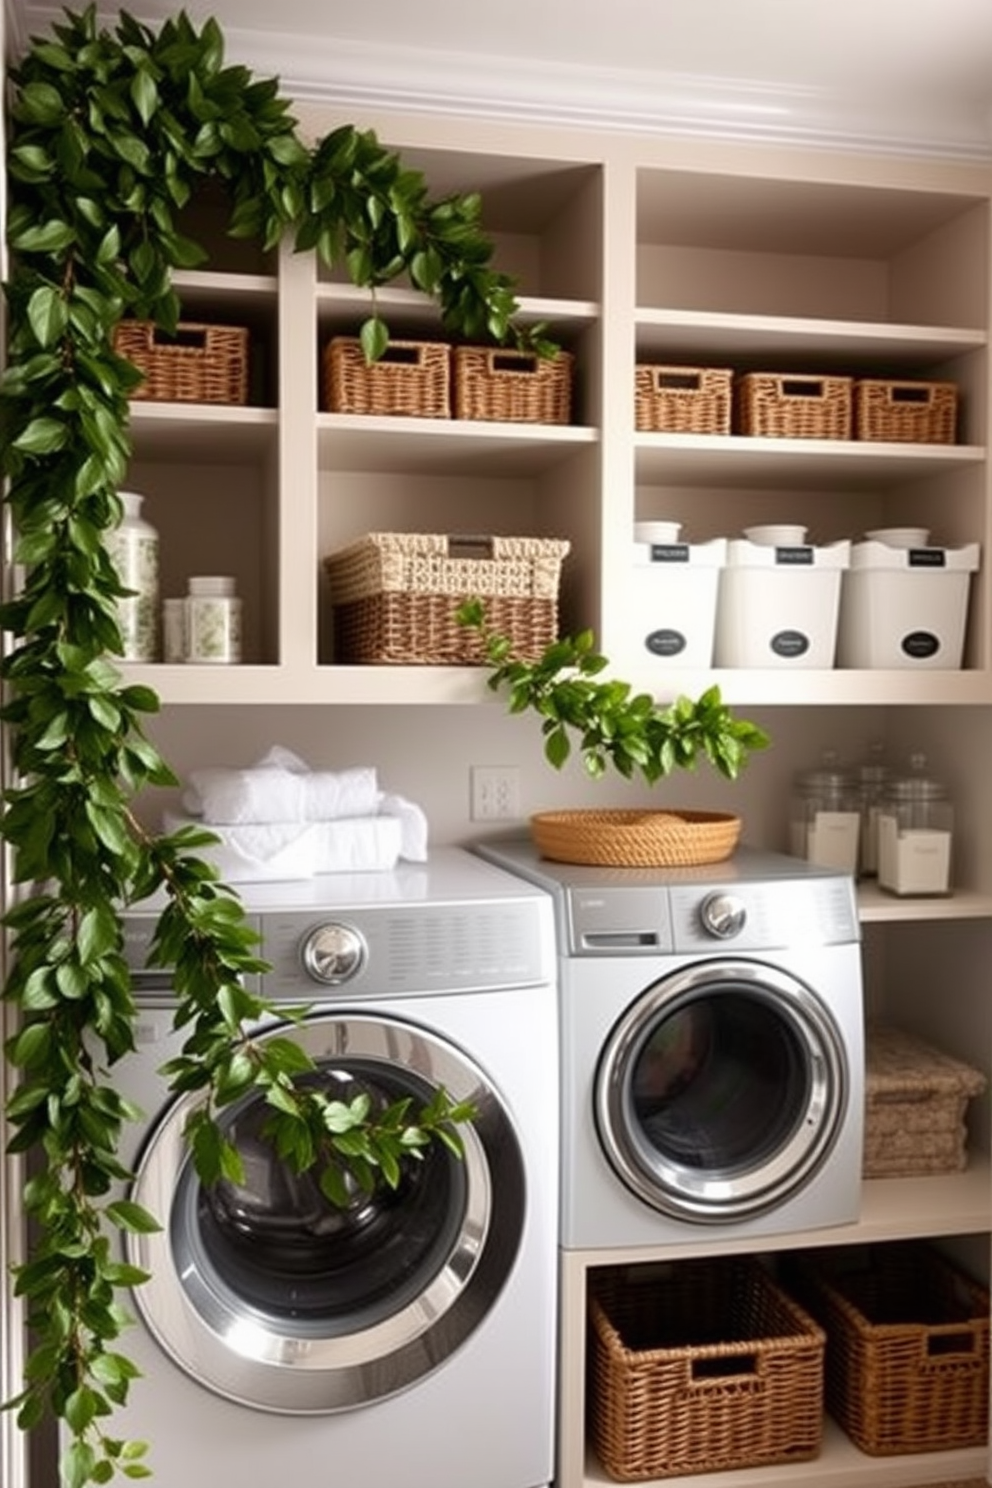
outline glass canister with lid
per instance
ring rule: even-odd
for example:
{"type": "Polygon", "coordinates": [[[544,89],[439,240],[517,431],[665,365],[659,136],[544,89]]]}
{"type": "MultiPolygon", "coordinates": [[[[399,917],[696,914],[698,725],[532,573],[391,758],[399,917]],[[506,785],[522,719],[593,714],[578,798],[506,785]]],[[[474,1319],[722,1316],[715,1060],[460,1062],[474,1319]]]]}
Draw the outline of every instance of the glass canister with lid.
{"type": "Polygon", "coordinates": [[[861,814],[857,780],[851,771],[842,767],[833,752],[827,751],[819,766],[796,776],[792,793],[791,840],[793,853],[814,863],[854,874],[858,867],[861,814]]]}
{"type": "Polygon", "coordinates": [[[887,786],[891,777],[891,770],[885,759],[883,746],[878,742],[870,746],[867,756],[857,768],[857,779],[861,815],[859,849],[859,875],[863,877],[877,877],[878,865],[878,816],[887,786]]]}
{"type": "Polygon", "coordinates": [[[878,811],[878,881],[880,887],[896,895],[917,896],[942,895],[950,893],[953,826],[953,807],[946,785],[929,774],[925,754],[911,756],[909,772],[895,777],[887,785],[878,811]]]}

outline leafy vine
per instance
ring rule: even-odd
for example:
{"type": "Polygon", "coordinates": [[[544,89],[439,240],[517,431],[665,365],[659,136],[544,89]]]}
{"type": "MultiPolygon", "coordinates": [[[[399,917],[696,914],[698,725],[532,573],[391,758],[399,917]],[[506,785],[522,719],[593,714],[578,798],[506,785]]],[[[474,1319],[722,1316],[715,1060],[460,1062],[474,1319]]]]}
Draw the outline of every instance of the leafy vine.
{"type": "Polygon", "coordinates": [[[137,794],[174,778],[142,727],[160,703],[151,688],[125,684],[112,659],[122,648],[116,613],[122,590],[104,541],[121,517],[120,489],[130,460],[129,401],[138,373],[112,349],[113,328],[127,314],[174,330],[181,310],[172,275],[206,258],[184,229],[183,213],[201,181],[220,180],[231,202],[230,232],[271,248],[287,234],[373,292],[373,309],[360,334],[368,357],[380,356],[389,334],[374,304],[374,288],[402,274],[437,301],[445,328],[469,338],[514,339],[546,350],[539,328],[519,330],[512,282],[494,270],[477,195],[431,199],[425,181],[368,133],[346,125],[308,149],[275,83],[223,62],[223,36],[213,19],[197,30],[183,13],[154,32],[123,12],[113,32],[100,29],[92,5],[35,40],[12,72],[7,369],[0,390],[0,450],[20,583],[0,611],[10,642],[1,666],[12,769],[2,824],[18,892],[5,917],[13,955],[4,995],[17,1011],[17,1029],[5,1051],[17,1081],[7,1107],[12,1152],[32,1154],[23,1197],[34,1239],[15,1279],[33,1335],[22,1389],[10,1405],[24,1431],[53,1416],[63,1423],[62,1481],[66,1488],[149,1475],[145,1443],[120,1439],[111,1426],[137,1371],[117,1343],[128,1322],[120,1294],[143,1278],[120,1260],[115,1231],[148,1229],[159,1221],[122,1196],[128,1175],[119,1157],[121,1132],[135,1113],[113,1083],[112,1066],[132,1049],[135,1009],[122,941],[122,911],[137,899],[159,892],[165,904],[155,932],[151,962],[170,969],[185,1044],[170,1070],[173,1088],[203,1095],[188,1134],[202,1181],[238,1176],[239,1156],[216,1119],[221,1109],[253,1090],[268,1104],[272,1136],[288,1162],[318,1171],[325,1193],[337,1202],[345,1181],[397,1183],[402,1165],[436,1139],[459,1151],[458,1125],[473,1113],[441,1099],[422,1110],[333,1101],[300,1077],[300,1055],[292,1039],[253,1041],[250,1029],[272,1010],[248,985],[262,964],[238,899],[197,855],[204,834],[149,835],[133,810],[137,794]]]}

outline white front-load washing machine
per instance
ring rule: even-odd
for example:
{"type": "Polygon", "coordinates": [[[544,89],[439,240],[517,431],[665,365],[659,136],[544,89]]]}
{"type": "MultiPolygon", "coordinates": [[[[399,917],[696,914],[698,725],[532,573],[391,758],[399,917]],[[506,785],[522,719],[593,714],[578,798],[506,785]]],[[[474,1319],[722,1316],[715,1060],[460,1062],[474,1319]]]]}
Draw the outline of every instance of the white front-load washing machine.
{"type": "Polygon", "coordinates": [[[483,855],[549,889],[555,898],[559,956],[562,1081],[561,1243],[564,1249],[682,1244],[767,1237],[855,1221],[859,1214],[863,1131],[863,990],[858,919],[851,877],[788,857],[740,848],[727,862],[699,868],[625,869],[560,864],[542,859],[528,840],[480,844],[483,855]]]}
{"type": "Polygon", "coordinates": [[[546,893],[458,849],[437,849],[427,865],[402,865],[393,872],[325,875],[306,884],[245,886],[242,897],[261,936],[260,954],[272,967],[259,984],[266,999],[309,1010],[302,1019],[267,1022],[256,1035],[295,1040],[315,1062],[317,1078],[344,1100],[363,1092],[379,1105],[410,1098],[416,1110],[440,1089],[477,1107],[477,1119],[462,1129],[463,1158],[436,1142],[399,1184],[335,1209],[311,1178],[294,1175],[264,1139],[265,1105],[255,1096],[222,1108],[220,1118],[244,1158],[245,1180],[202,1187],[181,1134],[194,1097],[170,1095],[159,1068],[183,1043],[167,978],[141,970],[155,906],[129,914],[126,927],[139,1013],[137,1051],[115,1067],[115,1081],[147,1114],[134,1134],[132,1195],[161,1219],[160,1233],[127,1238],[128,1258],[151,1276],[132,1293],[136,1322],[121,1347],[143,1370],[113,1424],[113,1434],[150,1440],[150,1466],[163,1484],[388,1488],[536,1488],[552,1479],[556,1313],[558,1111],[555,949],[551,899],[546,893]]]}

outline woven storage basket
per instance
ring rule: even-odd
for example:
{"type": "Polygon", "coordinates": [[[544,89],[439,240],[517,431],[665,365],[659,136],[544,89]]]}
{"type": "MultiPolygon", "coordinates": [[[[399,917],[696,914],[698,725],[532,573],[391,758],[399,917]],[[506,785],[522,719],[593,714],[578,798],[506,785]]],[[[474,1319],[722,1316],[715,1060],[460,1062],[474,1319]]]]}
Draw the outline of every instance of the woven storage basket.
{"type": "Polygon", "coordinates": [[[617,1480],[628,1481],[808,1460],[819,1454],[822,1433],[824,1331],[753,1260],[727,1257],[604,1270],[592,1274],[589,1303],[589,1433],[606,1471],[617,1480]]]}
{"type": "Polygon", "coordinates": [[[850,377],[764,373],[743,374],[736,383],[737,423],[739,432],[745,435],[788,438],[849,439],[851,435],[853,381],[850,377]]]}
{"type": "Polygon", "coordinates": [[[561,350],[553,359],[518,350],[457,345],[453,350],[454,368],[454,410],[456,419],[465,420],[568,424],[571,413],[571,394],[574,357],[561,350]]]}
{"type": "Polygon", "coordinates": [[[793,1256],[791,1274],[802,1300],[827,1333],[825,1389],[828,1409],[863,1452],[875,1456],[958,1449],[985,1445],[988,1434],[989,1359],[989,1292],[929,1246],[918,1242],[897,1242],[793,1256]]]}
{"type": "Polygon", "coordinates": [[[953,443],[955,439],[958,387],[947,382],[890,381],[863,379],[855,384],[855,435],[858,440],[931,443],[953,443]]]}
{"type": "Polygon", "coordinates": [[[716,434],[730,434],[731,427],[733,374],[731,370],[660,365],[638,365],[635,370],[635,423],[638,431],[716,434]]]}
{"type": "Polygon", "coordinates": [[[336,660],[353,663],[434,664],[485,664],[479,633],[459,625],[455,614],[462,601],[475,596],[484,600],[488,627],[508,638],[516,655],[533,660],[557,637],[558,593],[561,565],[571,545],[565,540],[522,537],[452,537],[436,534],[372,533],[323,561],[331,589],[336,660]]]}
{"type": "Polygon", "coordinates": [[[125,321],[118,324],[113,333],[114,350],[141,370],[144,380],[130,396],[135,400],[241,405],[247,401],[249,332],[246,328],[180,322],[173,336],[147,321],[125,321]]]}
{"type": "Polygon", "coordinates": [[[865,1083],[866,1092],[863,1176],[888,1177],[959,1171],[967,1165],[965,1114],[969,1100],[983,1092],[987,1082],[981,1072],[907,1033],[887,1025],[873,1024],[867,1029],[865,1083]]]}
{"type": "Polygon", "coordinates": [[[355,414],[423,417],[445,419],[450,418],[450,346],[442,343],[391,340],[382,356],[374,362],[368,362],[358,338],[334,337],[324,346],[322,363],[324,407],[329,411],[355,414]]]}
{"type": "Polygon", "coordinates": [[[733,853],[741,833],[741,818],[730,814],[690,811],[668,811],[584,809],[542,812],[529,818],[533,838],[542,856],[557,862],[624,867],[686,866],[722,862],[733,853]]]}

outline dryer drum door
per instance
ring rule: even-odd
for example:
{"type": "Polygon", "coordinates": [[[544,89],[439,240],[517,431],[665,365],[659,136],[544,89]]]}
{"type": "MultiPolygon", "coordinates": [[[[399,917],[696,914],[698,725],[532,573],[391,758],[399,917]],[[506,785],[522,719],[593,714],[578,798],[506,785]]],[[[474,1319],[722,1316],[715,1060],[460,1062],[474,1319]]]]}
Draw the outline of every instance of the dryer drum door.
{"type": "Polygon", "coordinates": [[[415,1111],[443,1088],[454,1101],[472,1101],[478,1117],[458,1130],[465,1150],[461,1156],[434,1141],[419,1162],[407,1162],[396,1190],[380,1184],[370,1196],[356,1186],[343,1207],[325,1198],[314,1175],[295,1173],[264,1137],[267,1103],[254,1093],[222,1110],[219,1119],[242,1156],[244,1178],[204,1188],[195,1172],[182,1131],[200,1096],[182,1096],[164,1111],[142,1155],[132,1197],[165,1221],[159,1234],[127,1236],[127,1257],[151,1276],[133,1295],[142,1320],[175,1363],[206,1388],[255,1409],[286,1413],[322,1413],[358,1407],[397,1393],[445,1363],[488,1315],[512,1267],[521,1240],[525,1206],[524,1171],[519,1141],[498,1094],[478,1067],[438,1035],[389,1016],[341,1013],[267,1029],[258,1038],[293,1038],[313,1061],[316,1072],[305,1076],[345,1103],[364,1093],[380,1108],[410,1097],[415,1111]]]}
{"type": "Polygon", "coordinates": [[[613,1028],[600,1056],[594,1104],[601,1145],[618,1175],[640,1199],[667,1215],[702,1223],[728,1222],[766,1212],[799,1191],[828,1156],[844,1119],[851,1090],[843,1043],[829,1011],[803,982],[777,968],[750,961],[716,960],[687,967],[646,989],[613,1028]]]}

